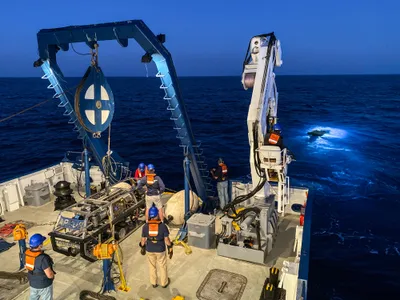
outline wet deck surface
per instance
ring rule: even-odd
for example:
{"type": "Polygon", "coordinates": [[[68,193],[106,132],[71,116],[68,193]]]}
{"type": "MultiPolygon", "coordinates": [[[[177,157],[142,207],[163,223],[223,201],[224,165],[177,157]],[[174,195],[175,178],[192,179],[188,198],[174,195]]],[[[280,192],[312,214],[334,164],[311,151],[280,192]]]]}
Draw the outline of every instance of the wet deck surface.
{"type": "MultiPolygon", "coordinates": [[[[211,269],[221,269],[243,275],[247,278],[247,284],[241,299],[258,299],[265,279],[269,274],[269,266],[275,265],[281,267],[283,260],[293,260],[293,244],[298,217],[292,216],[286,216],[282,221],[279,227],[279,233],[274,248],[268,257],[267,266],[259,265],[218,256],[215,249],[208,250],[192,247],[192,254],[186,256],[183,247],[178,246],[174,247],[174,257],[168,261],[168,274],[172,283],[165,289],[160,287],[154,288],[149,284],[147,258],[141,255],[138,244],[140,240],[141,228],[122,242],[121,246],[123,253],[123,266],[128,286],[132,289],[127,293],[119,291],[109,294],[117,299],[139,300],[141,298],[152,300],[160,299],[167,300],[179,295],[184,296],[186,300],[197,299],[196,292],[211,269]]],[[[45,247],[46,252],[53,257],[55,264],[56,276],[54,284],[54,299],[58,300],[79,299],[79,293],[83,290],[99,291],[103,277],[101,261],[90,263],[80,257],[66,257],[51,250],[50,244],[45,247]]],[[[58,213],[53,211],[55,205],[51,202],[39,208],[31,207],[22,207],[17,211],[5,214],[6,222],[21,219],[34,222],[40,224],[55,221],[58,213]]],[[[28,285],[19,286],[16,282],[1,281],[0,286],[0,300],[16,299],[21,300],[29,298],[28,285]],[[18,289],[12,293],[2,286],[11,285],[18,289]],[[15,297],[14,293],[21,294],[15,297]]],[[[0,270],[12,272],[16,271],[19,265],[18,250],[18,244],[10,249],[0,254],[0,270]]],[[[53,229],[51,225],[34,226],[28,230],[29,234],[38,233],[45,235],[53,229]]],[[[171,238],[175,237],[177,229],[171,227],[171,238]]],[[[7,241],[11,242],[12,238],[8,237],[7,241]]]]}

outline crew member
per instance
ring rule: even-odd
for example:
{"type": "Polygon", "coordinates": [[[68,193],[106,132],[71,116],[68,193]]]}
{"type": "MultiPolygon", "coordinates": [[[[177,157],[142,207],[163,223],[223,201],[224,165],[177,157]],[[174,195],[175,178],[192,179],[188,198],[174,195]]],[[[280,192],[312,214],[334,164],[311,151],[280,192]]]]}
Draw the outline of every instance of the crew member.
{"type": "Polygon", "coordinates": [[[218,167],[216,168],[211,169],[210,172],[213,177],[217,182],[218,197],[219,197],[220,204],[220,208],[223,208],[229,202],[228,189],[228,169],[224,162],[222,158],[219,158],[218,163],[218,167]]]}
{"type": "Polygon", "coordinates": [[[145,164],[144,163],[140,163],[138,166],[138,167],[135,172],[134,178],[136,179],[140,179],[144,177],[145,176],[146,168],[147,168],[145,164]]]}
{"type": "Polygon", "coordinates": [[[35,234],[31,236],[29,241],[30,247],[25,253],[25,267],[28,271],[28,278],[30,286],[30,296],[29,300],[53,300],[53,282],[55,274],[53,267],[53,259],[42,251],[43,243],[47,238],[39,234],[35,234]]]}
{"type": "Polygon", "coordinates": [[[281,126],[278,123],[273,126],[273,131],[269,134],[266,135],[265,140],[265,144],[275,145],[280,147],[281,150],[285,148],[287,149],[287,153],[289,157],[293,160],[295,160],[295,156],[294,155],[290,150],[286,148],[283,143],[282,130],[281,126]]]}
{"type": "Polygon", "coordinates": [[[151,206],[152,208],[153,202],[157,208],[159,212],[160,218],[163,223],[164,219],[164,216],[161,199],[161,195],[165,190],[165,186],[161,178],[156,175],[154,165],[150,164],[147,167],[147,174],[143,178],[138,181],[137,189],[140,190],[144,188],[146,192],[146,222],[148,219],[148,211],[151,206]]]}
{"type": "Polygon", "coordinates": [[[159,212],[154,204],[148,211],[149,217],[149,221],[143,226],[142,233],[142,238],[139,244],[141,248],[141,254],[144,255],[147,253],[149,268],[150,282],[155,289],[157,286],[157,271],[156,264],[158,264],[159,268],[158,272],[161,286],[165,288],[169,285],[170,281],[168,277],[167,270],[166,247],[167,246],[169,257],[171,259],[173,255],[173,245],[169,237],[169,231],[166,225],[159,220],[159,212]]]}
{"type": "Polygon", "coordinates": [[[283,138],[281,134],[282,130],[281,125],[277,123],[273,125],[272,132],[266,135],[265,140],[265,144],[274,145],[279,146],[281,150],[282,149],[285,148],[283,144],[283,138]]]}

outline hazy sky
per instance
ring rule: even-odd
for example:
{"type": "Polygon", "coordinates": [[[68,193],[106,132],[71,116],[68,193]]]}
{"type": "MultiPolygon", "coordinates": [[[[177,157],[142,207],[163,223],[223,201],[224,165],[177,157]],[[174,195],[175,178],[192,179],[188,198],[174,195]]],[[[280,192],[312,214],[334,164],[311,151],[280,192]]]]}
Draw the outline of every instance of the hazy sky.
{"type": "MultiPolygon", "coordinates": [[[[237,0],[210,0],[192,1],[171,0],[167,1],[109,0],[51,0],[29,0],[9,1],[3,0],[0,9],[0,77],[21,77],[41,76],[41,70],[33,68],[33,61],[38,58],[36,34],[39,29],[137,19],[142,19],[155,34],[165,33],[167,41],[165,45],[172,55],[179,76],[197,75],[241,75],[242,62],[250,39],[253,35],[274,31],[282,45],[284,63],[278,74],[349,74],[400,73],[400,0],[293,0],[279,1],[255,0],[251,1],[237,0]]],[[[107,76],[146,76],[146,70],[140,59],[143,52],[132,39],[128,48],[122,48],[114,41],[100,43],[99,62],[107,76]]],[[[89,62],[88,56],[79,56],[71,50],[58,55],[60,65],[66,76],[82,76],[89,62]]],[[[89,49],[83,44],[77,44],[75,50],[86,53],[89,49]]],[[[152,74],[156,72],[153,64],[148,70],[152,74]]]]}

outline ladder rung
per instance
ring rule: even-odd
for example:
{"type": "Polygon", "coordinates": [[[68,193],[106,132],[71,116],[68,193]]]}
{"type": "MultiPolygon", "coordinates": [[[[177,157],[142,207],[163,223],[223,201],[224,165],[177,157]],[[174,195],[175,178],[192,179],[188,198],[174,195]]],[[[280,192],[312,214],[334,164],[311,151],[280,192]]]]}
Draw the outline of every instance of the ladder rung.
{"type": "Polygon", "coordinates": [[[182,115],[181,113],[178,117],[171,116],[170,119],[171,120],[176,121],[180,119],[182,115]]]}
{"type": "Polygon", "coordinates": [[[161,78],[165,76],[165,75],[160,72],[157,72],[156,77],[157,77],[161,78]]]}
{"type": "Polygon", "coordinates": [[[74,115],[68,122],[68,124],[74,124],[77,120],[76,116],[74,119],[74,115]]]}
{"type": "Polygon", "coordinates": [[[174,107],[171,106],[171,105],[167,107],[167,110],[172,111],[176,110],[176,108],[180,105],[178,104],[174,107]]]}
{"type": "Polygon", "coordinates": [[[68,102],[60,102],[58,105],[58,107],[64,107],[69,104],[68,103],[68,102]]]}
{"type": "Polygon", "coordinates": [[[65,116],[69,116],[74,112],[72,110],[68,112],[68,110],[66,110],[63,115],[65,116]]]}
{"type": "Polygon", "coordinates": [[[202,156],[204,151],[203,150],[203,149],[196,148],[197,150],[198,151],[194,154],[197,156],[202,156]]]}
{"type": "Polygon", "coordinates": [[[169,86],[165,86],[164,84],[165,83],[161,84],[160,89],[164,89],[164,90],[169,88],[173,85],[171,83],[169,86]]]}
{"type": "Polygon", "coordinates": [[[171,96],[169,96],[167,92],[165,92],[165,96],[162,98],[165,100],[170,101],[175,98],[176,98],[176,94],[175,94],[171,96]]]}

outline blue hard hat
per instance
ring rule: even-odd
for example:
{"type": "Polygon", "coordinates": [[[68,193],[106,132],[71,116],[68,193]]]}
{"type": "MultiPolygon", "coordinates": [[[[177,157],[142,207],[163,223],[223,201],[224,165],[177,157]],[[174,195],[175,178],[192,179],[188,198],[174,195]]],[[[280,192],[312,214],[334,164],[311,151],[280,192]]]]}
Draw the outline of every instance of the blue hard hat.
{"type": "Polygon", "coordinates": [[[153,164],[148,164],[147,168],[148,166],[148,170],[155,170],[155,168],[153,164]]]}
{"type": "Polygon", "coordinates": [[[157,208],[157,206],[156,208],[153,202],[153,205],[149,210],[148,214],[149,218],[153,218],[157,217],[159,212],[157,208]]]}
{"type": "Polygon", "coordinates": [[[41,245],[46,239],[47,238],[40,234],[36,234],[32,235],[29,241],[29,244],[31,248],[35,248],[41,245]]]}
{"type": "Polygon", "coordinates": [[[279,123],[277,123],[273,125],[273,130],[276,131],[282,131],[282,128],[279,123]]]}
{"type": "Polygon", "coordinates": [[[140,163],[138,166],[138,169],[143,172],[145,169],[145,164],[144,163],[140,163]]]}

